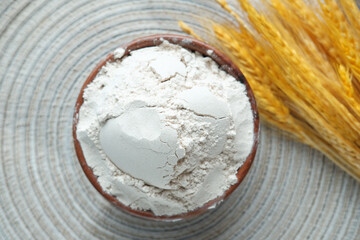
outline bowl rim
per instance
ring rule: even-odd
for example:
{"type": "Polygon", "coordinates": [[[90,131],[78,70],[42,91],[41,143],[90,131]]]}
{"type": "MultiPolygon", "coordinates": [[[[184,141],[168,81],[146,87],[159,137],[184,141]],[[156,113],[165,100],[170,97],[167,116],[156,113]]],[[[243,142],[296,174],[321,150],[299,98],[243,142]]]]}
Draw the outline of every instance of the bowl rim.
{"type": "Polygon", "coordinates": [[[77,138],[77,125],[79,121],[79,111],[84,101],[83,97],[84,89],[93,81],[100,70],[107,62],[112,62],[120,58],[114,59],[114,53],[107,54],[107,57],[99,62],[92,71],[82,86],[76,102],[73,120],[72,132],[76,154],[80,164],[86,176],[100,194],[113,204],[119,207],[126,212],[139,217],[153,220],[170,221],[179,220],[192,217],[197,216],[213,208],[224,200],[228,198],[231,194],[240,184],[248,172],[253,162],[256,152],[259,140],[259,116],[255,99],[253,92],[244,76],[232,61],[223,53],[208,44],[196,39],[185,35],[171,34],[157,34],[138,38],[119,46],[125,50],[123,55],[120,59],[129,55],[131,51],[147,47],[158,46],[165,40],[169,42],[180,46],[191,51],[196,51],[214,60],[220,67],[223,70],[245,85],[247,93],[251,106],[254,123],[254,139],[252,148],[249,154],[243,164],[238,170],[236,176],[238,181],[228,189],[220,196],[207,202],[203,206],[191,211],[185,213],[173,215],[164,215],[158,216],[150,211],[145,211],[133,209],[120,202],[116,197],[105,192],[102,188],[97,180],[98,176],[94,174],[92,168],[87,163],[82,150],[80,143],[77,138]]]}

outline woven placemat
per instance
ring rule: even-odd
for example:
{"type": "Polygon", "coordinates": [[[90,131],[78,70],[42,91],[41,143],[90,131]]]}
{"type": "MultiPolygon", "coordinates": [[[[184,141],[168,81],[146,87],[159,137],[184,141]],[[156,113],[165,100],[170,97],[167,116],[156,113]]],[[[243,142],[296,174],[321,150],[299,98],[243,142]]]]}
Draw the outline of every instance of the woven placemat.
{"type": "Polygon", "coordinates": [[[183,0],[122,1],[118,0],[87,1],[53,0],[22,0],[17,1],[1,0],[0,5],[0,173],[0,239],[225,239],[360,239],[360,184],[348,176],[317,151],[288,139],[275,130],[262,125],[261,142],[253,167],[239,189],[222,205],[212,212],[191,220],[172,223],[152,222],[127,215],[103,199],[88,181],[79,165],[74,151],[71,130],[74,105],[81,86],[95,64],[118,46],[136,37],[157,33],[182,33],[177,24],[178,19],[186,20],[199,34],[207,34],[197,25],[192,23],[197,16],[207,16],[216,21],[229,17],[214,1],[204,0],[193,1],[183,0]]]}

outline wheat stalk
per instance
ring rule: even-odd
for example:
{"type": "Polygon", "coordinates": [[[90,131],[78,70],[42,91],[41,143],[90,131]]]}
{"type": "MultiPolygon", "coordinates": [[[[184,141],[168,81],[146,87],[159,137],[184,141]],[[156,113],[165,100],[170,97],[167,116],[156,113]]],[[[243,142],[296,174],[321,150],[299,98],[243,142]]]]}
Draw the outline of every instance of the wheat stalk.
{"type": "Polygon", "coordinates": [[[322,15],[325,20],[330,27],[331,31],[329,33],[330,36],[332,36],[332,42],[336,44],[338,48],[344,53],[342,56],[344,62],[347,62],[354,76],[360,79],[360,60],[359,43],[357,38],[354,33],[344,14],[339,7],[335,1],[331,0],[325,0],[325,3],[319,2],[322,10],[322,15]]]}
{"type": "MultiPolygon", "coordinates": [[[[266,11],[260,12],[246,0],[237,0],[246,17],[239,16],[228,4],[225,0],[217,0],[221,7],[230,13],[234,18],[236,23],[232,25],[226,24],[219,24],[209,21],[205,24],[214,31],[215,38],[211,38],[213,44],[220,47],[238,66],[248,80],[254,92],[262,119],[290,134],[294,138],[311,146],[323,152],[339,166],[356,178],[360,180],[360,77],[359,24],[359,9],[353,9],[355,5],[352,0],[339,0],[340,4],[333,0],[318,1],[317,5],[307,3],[301,0],[273,0],[269,2],[263,1],[266,11]]],[[[195,34],[188,26],[181,24],[182,28],[191,35],[195,34]]]]}
{"type": "Polygon", "coordinates": [[[340,0],[341,5],[344,10],[349,21],[357,35],[358,39],[359,41],[360,39],[360,21],[359,23],[360,15],[360,11],[355,2],[350,0],[340,0]]]}

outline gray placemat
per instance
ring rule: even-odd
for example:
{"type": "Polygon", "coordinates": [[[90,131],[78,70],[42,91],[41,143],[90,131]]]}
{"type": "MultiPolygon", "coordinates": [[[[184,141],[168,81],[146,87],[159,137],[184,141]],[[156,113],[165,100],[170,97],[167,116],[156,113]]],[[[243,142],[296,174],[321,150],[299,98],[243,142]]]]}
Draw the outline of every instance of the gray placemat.
{"type": "MultiPolygon", "coordinates": [[[[212,1],[166,0],[130,1],[108,0],[99,1],[31,0],[12,1],[2,0],[0,4],[0,167],[0,239],[303,239],[360,239],[360,184],[348,176],[317,151],[288,139],[275,130],[262,126],[261,143],[252,169],[237,191],[222,205],[213,212],[191,220],[173,223],[152,222],[127,215],[103,199],[88,181],[78,164],[73,145],[71,131],[74,104],[83,82],[97,62],[118,46],[136,37],[156,33],[182,33],[176,23],[179,18],[189,23],[199,15],[211,17],[215,21],[230,17],[212,1]]],[[[198,25],[192,24],[200,34],[204,34],[198,25]]]]}

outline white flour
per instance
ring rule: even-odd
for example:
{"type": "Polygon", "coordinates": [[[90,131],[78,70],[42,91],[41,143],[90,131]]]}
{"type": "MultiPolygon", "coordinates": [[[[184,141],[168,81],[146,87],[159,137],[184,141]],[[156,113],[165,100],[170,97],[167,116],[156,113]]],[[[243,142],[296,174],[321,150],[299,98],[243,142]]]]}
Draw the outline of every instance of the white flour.
{"type": "MultiPolygon", "coordinates": [[[[122,203],[134,209],[150,210],[157,215],[172,215],[188,212],[223,194],[225,190],[237,181],[236,173],[250,152],[253,144],[253,121],[250,103],[245,91],[245,86],[220,69],[214,61],[197,53],[193,53],[181,47],[165,42],[158,47],[149,47],[134,51],[129,56],[115,62],[106,64],[84,92],[84,102],[80,110],[77,133],[86,161],[98,177],[99,183],[106,192],[117,197],[122,203]]],[[[120,58],[124,51],[120,49],[115,52],[115,58],[120,58]]]]}

